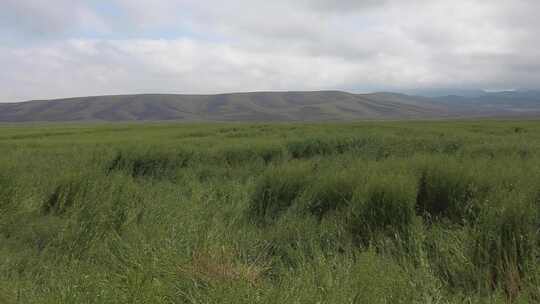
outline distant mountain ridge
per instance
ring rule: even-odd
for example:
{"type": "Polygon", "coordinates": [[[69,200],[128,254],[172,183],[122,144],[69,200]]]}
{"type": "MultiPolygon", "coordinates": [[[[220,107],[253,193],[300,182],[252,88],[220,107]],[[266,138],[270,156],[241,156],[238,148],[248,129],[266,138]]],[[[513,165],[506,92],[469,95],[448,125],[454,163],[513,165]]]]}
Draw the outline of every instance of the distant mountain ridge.
{"type": "Polygon", "coordinates": [[[540,91],[529,90],[515,91],[487,92],[480,95],[468,97],[453,95],[433,98],[432,100],[455,110],[463,111],[467,111],[472,114],[487,115],[487,116],[504,114],[513,116],[516,115],[538,115],[540,112],[540,91]]]}
{"type": "Polygon", "coordinates": [[[489,93],[476,97],[451,96],[431,98],[387,92],[364,94],[356,94],[339,91],[293,91],[291,92],[256,92],[207,95],[155,94],[101,96],[84,97],[11,103],[0,103],[0,122],[50,122],[103,121],[107,122],[124,121],[304,121],[333,121],[403,119],[426,119],[513,115],[540,116],[540,92],[519,92],[489,93]]]}

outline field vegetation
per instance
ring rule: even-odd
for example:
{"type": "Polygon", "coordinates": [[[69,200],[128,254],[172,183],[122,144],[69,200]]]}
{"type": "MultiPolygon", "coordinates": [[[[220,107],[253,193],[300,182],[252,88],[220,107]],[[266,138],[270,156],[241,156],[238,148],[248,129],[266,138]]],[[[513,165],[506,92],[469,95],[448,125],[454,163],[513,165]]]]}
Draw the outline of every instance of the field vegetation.
{"type": "Polygon", "coordinates": [[[540,303],[540,123],[535,121],[450,121],[446,122],[376,122],[333,124],[170,124],[2,125],[0,135],[0,303],[375,303],[540,303]]]}

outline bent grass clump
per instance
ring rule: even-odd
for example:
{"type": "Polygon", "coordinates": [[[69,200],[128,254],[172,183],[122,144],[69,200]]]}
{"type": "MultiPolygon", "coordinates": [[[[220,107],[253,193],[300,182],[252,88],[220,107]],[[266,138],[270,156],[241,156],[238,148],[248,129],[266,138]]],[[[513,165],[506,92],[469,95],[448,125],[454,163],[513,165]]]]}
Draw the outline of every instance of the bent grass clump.
{"type": "Polygon", "coordinates": [[[109,165],[107,171],[109,173],[116,171],[122,171],[133,177],[145,177],[163,179],[174,179],[176,175],[176,170],[187,166],[192,157],[192,153],[183,151],[171,153],[155,152],[146,151],[148,152],[119,152],[109,165]]]}
{"type": "Polygon", "coordinates": [[[5,210],[6,210],[11,203],[12,203],[15,193],[16,189],[16,185],[12,178],[0,174],[0,214],[5,210]]]}
{"type": "Polygon", "coordinates": [[[237,254],[233,251],[224,247],[214,249],[195,250],[189,262],[183,265],[178,266],[178,272],[183,277],[198,281],[204,284],[216,285],[223,284],[246,283],[254,287],[260,285],[270,268],[266,262],[257,260],[252,262],[240,261],[237,254]]]}
{"type": "Polygon", "coordinates": [[[341,154],[352,151],[361,150],[367,147],[369,149],[377,148],[379,145],[378,141],[375,142],[374,138],[353,137],[343,137],[339,138],[307,138],[307,139],[291,141],[287,143],[287,149],[292,158],[298,159],[301,158],[310,158],[316,156],[321,156],[337,154],[341,154]]]}
{"type": "Polygon", "coordinates": [[[220,161],[222,161],[232,166],[236,166],[241,164],[244,162],[251,162],[262,161],[266,165],[273,161],[275,161],[283,158],[283,153],[282,148],[278,146],[268,145],[255,145],[246,147],[244,146],[234,147],[236,146],[231,147],[223,148],[217,151],[215,158],[220,161]]]}
{"type": "Polygon", "coordinates": [[[355,194],[351,216],[349,220],[349,226],[353,234],[360,243],[366,246],[380,237],[389,237],[396,240],[406,240],[410,234],[411,229],[415,220],[415,203],[416,187],[410,176],[388,176],[372,177],[364,188],[355,194]]]}
{"type": "Polygon", "coordinates": [[[421,170],[416,201],[416,207],[418,214],[423,216],[429,222],[446,219],[454,223],[463,223],[463,221],[474,220],[479,206],[475,205],[476,201],[483,193],[481,193],[477,182],[469,171],[469,169],[458,163],[442,160],[438,163],[433,163],[429,164],[421,170]]]}
{"type": "Polygon", "coordinates": [[[492,208],[484,210],[472,236],[473,262],[481,279],[479,283],[485,290],[502,288],[511,301],[516,298],[523,287],[528,273],[534,273],[534,268],[540,260],[538,245],[540,238],[540,230],[538,230],[537,206],[533,206],[535,202],[516,192],[499,192],[492,196],[492,208]]]}
{"type": "Polygon", "coordinates": [[[286,166],[275,167],[267,170],[257,182],[249,202],[248,213],[254,222],[265,223],[272,222],[281,214],[292,205],[308,184],[309,179],[314,170],[304,163],[297,163],[286,166]]]}
{"type": "Polygon", "coordinates": [[[313,179],[308,187],[304,191],[299,199],[298,205],[301,212],[307,212],[315,216],[320,220],[326,215],[335,211],[343,210],[349,207],[361,176],[350,172],[344,172],[338,173],[330,172],[321,172],[317,177],[313,179]]]}
{"type": "Polygon", "coordinates": [[[83,190],[85,191],[83,183],[81,179],[73,179],[68,181],[62,182],[50,193],[42,205],[42,213],[45,215],[61,215],[67,212],[76,202],[80,202],[84,196],[83,190]]]}

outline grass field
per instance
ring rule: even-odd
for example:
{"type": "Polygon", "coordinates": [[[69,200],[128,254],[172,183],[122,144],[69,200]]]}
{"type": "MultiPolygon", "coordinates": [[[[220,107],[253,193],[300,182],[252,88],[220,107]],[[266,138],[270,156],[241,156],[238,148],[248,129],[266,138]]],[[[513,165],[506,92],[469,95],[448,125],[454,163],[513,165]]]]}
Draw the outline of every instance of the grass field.
{"type": "Polygon", "coordinates": [[[0,128],[0,303],[455,303],[540,303],[540,121],[462,121],[458,122],[379,122],[344,124],[215,124],[5,125],[0,128]]]}

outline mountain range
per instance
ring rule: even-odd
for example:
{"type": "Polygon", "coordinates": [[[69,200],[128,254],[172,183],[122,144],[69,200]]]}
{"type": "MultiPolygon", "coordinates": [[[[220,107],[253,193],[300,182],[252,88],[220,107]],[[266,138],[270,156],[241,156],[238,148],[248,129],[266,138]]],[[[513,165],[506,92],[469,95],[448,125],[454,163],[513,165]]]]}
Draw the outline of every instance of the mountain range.
{"type": "Polygon", "coordinates": [[[450,95],[439,97],[426,97],[384,92],[367,94],[356,94],[339,91],[307,91],[305,92],[259,92],[206,95],[156,94],[101,96],[32,101],[13,103],[0,103],[0,122],[51,122],[104,121],[108,122],[125,121],[335,121],[368,120],[433,119],[480,117],[540,117],[540,91],[519,91],[488,93],[471,96],[450,95]]]}

